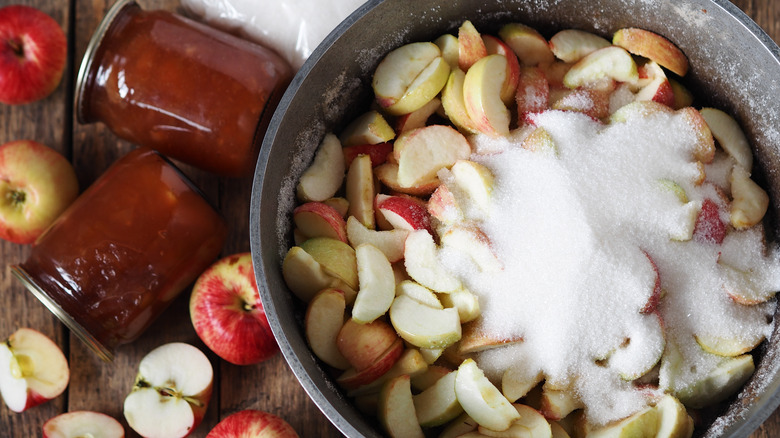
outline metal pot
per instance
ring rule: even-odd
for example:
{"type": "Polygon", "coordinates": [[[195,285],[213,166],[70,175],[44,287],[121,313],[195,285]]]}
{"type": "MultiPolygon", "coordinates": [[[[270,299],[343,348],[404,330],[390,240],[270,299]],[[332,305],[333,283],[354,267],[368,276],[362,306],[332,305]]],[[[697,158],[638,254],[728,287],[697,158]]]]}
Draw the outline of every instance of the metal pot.
{"type": "MultiPolygon", "coordinates": [[[[296,181],[313,156],[315,150],[325,132],[336,131],[367,107],[372,97],[370,81],[375,67],[388,51],[408,42],[431,41],[445,32],[452,32],[467,18],[481,31],[494,32],[502,22],[518,21],[535,27],[549,38],[558,29],[577,28],[608,36],[621,27],[641,27],[667,36],[687,54],[692,68],[684,82],[704,103],[726,110],[740,122],[753,145],[757,163],[754,175],[769,192],[773,201],[770,211],[777,216],[780,196],[780,106],[776,105],[776,96],[780,95],[780,49],[748,16],[725,0],[370,0],[339,25],[314,52],[292,81],[270,124],[260,153],[253,183],[250,238],[255,269],[267,315],[285,358],[302,385],[323,413],[347,436],[381,436],[378,425],[357,411],[307,347],[302,324],[305,307],[288,291],[281,274],[281,262],[291,243],[291,212],[294,206],[296,181]]],[[[780,341],[777,328],[771,341],[763,344],[756,356],[757,372],[735,400],[713,414],[714,419],[695,433],[698,437],[747,437],[780,405],[780,362],[777,345],[780,341]]]]}

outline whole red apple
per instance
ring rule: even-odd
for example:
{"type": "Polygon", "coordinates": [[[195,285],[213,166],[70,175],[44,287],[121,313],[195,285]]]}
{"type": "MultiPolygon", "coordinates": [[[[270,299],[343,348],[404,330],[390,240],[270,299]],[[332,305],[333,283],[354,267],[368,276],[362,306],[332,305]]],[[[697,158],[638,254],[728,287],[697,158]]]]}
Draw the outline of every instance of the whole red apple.
{"type": "Polygon", "coordinates": [[[278,350],[278,346],[272,333],[261,302],[255,278],[251,255],[247,252],[226,257],[216,262],[200,275],[193,288],[190,303],[190,316],[196,332],[203,342],[222,359],[237,365],[245,365],[257,363],[272,357],[278,350]]]}
{"type": "Polygon", "coordinates": [[[29,140],[19,140],[6,143],[0,146],[0,238],[13,242],[23,244],[31,243],[77,198],[79,190],[77,177],[71,163],[55,150],[43,144],[29,140]]]}
{"type": "Polygon", "coordinates": [[[61,79],[65,67],[67,55],[67,41],[63,31],[58,22],[45,13],[32,7],[21,5],[13,5],[0,8],[0,102],[13,105],[29,103],[46,97],[56,89],[61,79]]]}
{"type": "Polygon", "coordinates": [[[298,438],[298,435],[292,427],[284,420],[272,414],[257,410],[244,410],[233,414],[225,418],[212,429],[207,436],[207,438],[298,438]]]}

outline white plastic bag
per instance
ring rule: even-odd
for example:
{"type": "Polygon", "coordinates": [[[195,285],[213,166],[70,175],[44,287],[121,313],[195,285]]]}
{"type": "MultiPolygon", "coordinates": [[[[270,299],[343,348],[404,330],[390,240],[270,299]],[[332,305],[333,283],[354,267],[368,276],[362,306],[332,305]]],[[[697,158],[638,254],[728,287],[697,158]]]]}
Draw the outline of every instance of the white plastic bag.
{"type": "Polygon", "coordinates": [[[199,19],[216,27],[238,33],[247,38],[274,50],[287,60],[294,69],[298,70],[317,46],[337,25],[366,0],[182,0],[182,6],[191,14],[199,19]]]}

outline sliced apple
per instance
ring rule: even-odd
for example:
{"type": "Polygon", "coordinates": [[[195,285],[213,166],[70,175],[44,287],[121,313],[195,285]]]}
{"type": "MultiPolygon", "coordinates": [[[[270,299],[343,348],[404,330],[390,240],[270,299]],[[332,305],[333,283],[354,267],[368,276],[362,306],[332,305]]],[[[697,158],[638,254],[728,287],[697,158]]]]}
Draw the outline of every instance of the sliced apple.
{"type": "Polygon", "coordinates": [[[433,364],[443,355],[445,348],[441,347],[435,348],[420,348],[419,350],[425,361],[429,364],[433,364]]]}
{"type": "Polygon", "coordinates": [[[542,371],[529,366],[523,363],[517,363],[506,368],[502,375],[501,382],[501,390],[504,395],[509,401],[514,402],[521,398],[526,396],[529,392],[542,382],[544,375],[542,371]]]}
{"type": "Polygon", "coordinates": [[[94,438],[125,438],[125,432],[120,422],[108,415],[98,412],[81,410],[83,411],[73,411],[60,414],[46,421],[43,425],[43,438],[77,438],[81,437],[94,438]]]}
{"type": "Polygon", "coordinates": [[[394,144],[394,153],[398,161],[398,182],[401,187],[414,187],[433,180],[439,170],[451,167],[457,160],[469,158],[471,151],[471,146],[464,136],[451,127],[443,125],[430,125],[423,128],[406,132],[400,135],[394,144]]]}
{"type": "Polygon", "coordinates": [[[499,31],[499,37],[512,49],[519,59],[521,64],[525,66],[535,66],[549,64],[555,60],[555,57],[549,46],[547,41],[538,31],[531,27],[520,23],[510,23],[503,26],[499,31]]]}
{"type": "Polygon", "coordinates": [[[446,347],[458,341],[461,336],[461,327],[457,311],[450,308],[437,309],[426,305],[406,295],[400,295],[394,299],[389,311],[390,320],[397,333],[405,340],[411,344],[423,348],[441,348],[446,347]]]}
{"type": "Polygon", "coordinates": [[[471,22],[466,19],[458,30],[458,46],[459,50],[458,65],[461,70],[468,71],[470,67],[480,59],[487,56],[488,52],[482,39],[481,35],[471,22]]]}
{"type": "Polygon", "coordinates": [[[451,34],[444,34],[434,40],[434,43],[440,48],[442,56],[450,66],[451,70],[459,69],[459,44],[458,37],[451,34]]]}
{"type": "Polygon", "coordinates": [[[368,323],[373,321],[386,313],[395,298],[395,278],[391,264],[381,250],[368,243],[363,243],[355,248],[356,258],[360,288],[352,309],[352,319],[359,323],[368,323]]]}
{"type": "Polygon", "coordinates": [[[463,219],[463,212],[451,190],[445,185],[440,185],[430,196],[427,206],[429,214],[438,221],[441,225],[448,226],[453,224],[463,219]]]}
{"type": "Polygon", "coordinates": [[[421,392],[433,386],[438,380],[452,372],[453,370],[444,366],[433,364],[435,365],[429,365],[425,371],[417,375],[412,377],[411,383],[414,390],[421,392]]]}
{"type": "Polygon", "coordinates": [[[729,357],[739,356],[751,351],[759,345],[766,337],[760,333],[755,333],[750,336],[746,336],[739,334],[727,335],[723,335],[707,333],[695,333],[694,338],[701,348],[706,352],[720,356],[729,357]]]}
{"type": "Polygon", "coordinates": [[[361,371],[373,365],[399,338],[391,325],[382,320],[378,320],[368,323],[360,323],[350,317],[342,326],[337,335],[336,344],[338,350],[357,371],[361,371]]]}
{"type": "Polygon", "coordinates": [[[557,32],[549,41],[550,48],[555,57],[567,63],[574,63],[593,52],[600,49],[611,45],[611,42],[604,38],[595,34],[581,30],[575,29],[568,29],[557,32]]]}
{"type": "Polygon", "coordinates": [[[461,69],[453,69],[443,90],[441,96],[442,106],[446,115],[455,126],[463,132],[473,134],[479,132],[477,125],[470,117],[466,108],[464,97],[464,83],[466,75],[461,69]]]}
{"type": "Polygon", "coordinates": [[[464,411],[476,422],[481,426],[496,431],[502,431],[508,429],[513,422],[521,417],[515,408],[488,379],[473,359],[465,359],[458,368],[455,383],[456,396],[464,411]]]}
{"type": "Polygon", "coordinates": [[[445,232],[441,237],[441,247],[444,249],[450,249],[463,254],[470,258],[481,272],[498,272],[503,270],[504,266],[501,260],[499,259],[491,245],[490,239],[479,228],[472,226],[468,226],[454,225],[445,232]]]}
{"type": "Polygon", "coordinates": [[[370,366],[359,371],[354,368],[349,368],[336,379],[337,383],[342,387],[348,391],[352,391],[364,386],[370,384],[380,378],[390,370],[402,355],[405,350],[403,340],[398,339],[370,366]]]}
{"type": "Polygon", "coordinates": [[[436,97],[420,108],[410,113],[399,116],[395,124],[396,132],[403,132],[424,127],[427,123],[428,119],[440,109],[442,104],[440,98],[436,97]]]}
{"type": "Polygon", "coordinates": [[[566,429],[557,422],[550,422],[552,438],[570,438],[570,434],[568,433],[566,429]]]}
{"type": "Polygon", "coordinates": [[[347,172],[345,183],[346,189],[346,198],[349,203],[348,214],[357,218],[362,224],[371,229],[375,228],[375,219],[373,203],[376,190],[374,185],[373,170],[370,157],[367,155],[359,155],[352,162],[347,172]]]}
{"type": "Polygon", "coordinates": [[[685,406],[695,409],[706,407],[724,400],[738,391],[752,375],[755,369],[753,357],[749,354],[726,358],[707,375],[682,390],[677,392],[676,396],[685,406]]]}
{"type": "Polygon", "coordinates": [[[282,268],[283,277],[287,285],[294,294],[300,299],[305,302],[309,302],[314,295],[321,290],[330,287],[337,287],[345,293],[347,304],[352,304],[357,292],[343,281],[333,276],[329,275],[317,261],[301,247],[295,246],[288,251],[283,261],[282,268]]]}
{"type": "Polygon", "coordinates": [[[473,432],[480,436],[477,431],[478,424],[465,412],[453,420],[446,426],[438,436],[438,438],[468,438],[468,434],[473,432]]]}
{"type": "Polygon", "coordinates": [[[321,202],[308,202],[298,206],[294,209],[292,214],[295,225],[300,232],[308,238],[315,237],[327,237],[339,240],[343,242],[347,242],[346,224],[342,216],[336,209],[321,202]]]}
{"type": "Polygon", "coordinates": [[[347,170],[351,165],[353,160],[360,155],[368,155],[370,158],[372,167],[376,167],[385,163],[390,153],[392,152],[393,146],[391,142],[381,142],[383,143],[371,144],[359,144],[351,146],[345,146],[342,150],[344,155],[345,163],[347,170]]]}
{"type": "Polygon", "coordinates": [[[463,413],[463,409],[458,401],[455,392],[455,383],[457,372],[453,370],[439,379],[434,384],[417,395],[413,396],[413,400],[419,424],[424,427],[435,427],[446,423],[463,413]]]}
{"type": "Polygon", "coordinates": [[[560,390],[547,385],[543,385],[542,392],[540,410],[541,414],[548,420],[553,421],[558,421],[564,418],[577,409],[584,408],[585,406],[572,389],[560,390]]]}
{"type": "Polygon", "coordinates": [[[730,179],[732,199],[730,211],[730,222],[737,230],[749,228],[760,223],[763,219],[768,209],[769,203],[769,198],[767,193],[757,184],[751,179],[749,174],[741,165],[735,165],[732,171],[730,179]]]}
{"type": "Polygon", "coordinates": [[[689,90],[678,81],[673,78],[668,78],[669,81],[672,88],[675,100],[673,105],[673,109],[678,110],[687,107],[691,106],[693,103],[693,95],[690,90],[689,90]]]}
{"type": "MultiPolygon", "coordinates": [[[[606,119],[610,114],[610,100],[613,89],[607,89],[586,87],[582,87],[577,89],[568,91],[555,100],[551,102],[550,108],[558,110],[581,112],[596,120],[606,119]]],[[[610,84],[615,82],[608,81],[610,84]]]]}
{"type": "Polygon", "coordinates": [[[490,35],[482,35],[482,38],[489,55],[496,54],[506,57],[507,61],[507,66],[506,79],[503,85],[501,95],[502,100],[507,106],[514,102],[517,88],[520,80],[520,74],[521,68],[517,57],[510,47],[500,39],[490,35]]]}
{"type": "Polygon", "coordinates": [[[493,173],[485,166],[479,163],[469,160],[459,160],[452,165],[451,169],[454,184],[463,195],[466,200],[484,214],[489,214],[491,208],[492,196],[495,183],[493,173]]]}
{"type": "Polygon", "coordinates": [[[349,368],[350,363],[337,348],[337,339],[345,320],[346,300],[343,292],[332,287],[321,291],[312,298],[308,305],[304,320],[305,333],[308,344],[316,356],[325,363],[335,368],[343,370],[349,368]]]}
{"type": "Polygon", "coordinates": [[[522,141],[521,146],[522,148],[530,151],[552,155],[554,156],[558,154],[558,149],[552,137],[546,129],[542,127],[537,127],[522,141]]]}
{"type": "Polygon", "coordinates": [[[335,135],[327,133],[315,153],[312,164],[304,171],[299,180],[296,191],[298,199],[302,201],[323,201],[334,196],[343,183],[345,167],[341,143],[335,135]]]}
{"type": "Polygon", "coordinates": [[[355,248],[362,244],[370,244],[376,247],[383,253],[390,263],[395,263],[403,258],[405,240],[409,232],[406,230],[397,229],[381,231],[373,230],[369,229],[353,216],[347,218],[346,229],[349,242],[355,248]]]}
{"type": "Polygon", "coordinates": [[[696,144],[693,153],[693,158],[705,164],[709,164],[713,161],[715,153],[715,145],[713,136],[709,127],[699,111],[692,107],[687,107],[677,111],[689,124],[693,130],[696,137],[696,144]]]}
{"type": "Polygon", "coordinates": [[[357,290],[359,285],[358,280],[356,263],[354,249],[342,241],[325,237],[316,237],[307,240],[300,245],[300,248],[310,255],[322,268],[326,274],[341,280],[348,286],[354,290],[357,290]]]}
{"type": "Polygon", "coordinates": [[[546,74],[541,68],[535,67],[524,67],[521,70],[515,98],[518,114],[518,124],[521,126],[528,114],[541,112],[549,108],[550,94],[550,84],[546,74]]]}
{"type": "Polygon", "coordinates": [[[346,198],[340,197],[331,197],[321,202],[333,208],[344,218],[346,218],[348,212],[348,208],[349,204],[346,198]]]}
{"type": "Polygon", "coordinates": [[[407,375],[402,375],[389,381],[384,385],[380,394],[377,409],[379,421],[390,437],[397,438],[424,438],[425,435],[417,420],[410,383],[410,377],[407,375]]]}
{"type": "Polygon", "coordinates": [[[425,305],[438,309],[443,309],[443,306],[436,294],[429,289],[411,280],[406,280],[396,285],[396,296],[405,295],[416,300],[425,305]]]}
{"type": "Polygon", "coordinates": [[[610,78],[620,82],[630,82],[638,80],[638,73],[636,64],[630,54],[622,48],[615,46],[609,46],[593,52],[583,58],[571,67],[564,77],[564,85],[569,88],[576,88],[606,78],[610,78]]]}
{"type": "Polygon", "coordinates": [[[722,259],[717,262],[724,279],[723,288],[732,300],[740,304],[749,306],[763,303],[773,298],[778,291],[767,282],[761,272],[755,269],[739,269],[724,263],[722,259]]]}
{"type": "Polygon", "coordinates": [[[625,49],[629,52],[652,60],[676,74],[680,76],[685,76],[688,70],[689,66],[687,58],[677,46],[666,38],[653,32],[642,29],[634,28],[624,28],[617,31],[613,36],[612,43],[625,49]]]}
{"type": "Polygon", "coordinates": [[[719,145],[745,169],[749,174],[752,170],[753,156],[747,139],[742,129],[736,120],[728,114],[718,109],[708,107],[700,109],[700,113],[711,130],[713,137],[717,140],[719,145]]]}
{"type": "Polygon", "coordinates": [[[388,371],[372,382],[366,385],[361,386],[348,392],[348,396],[352,397],[379,392],[384,384],[388,381],[402,375],[408,375],[413,381],[419,376],[426,373],[429,367],[428,363],[424,359],[420,351],[414,348],[406,348],[397,360],[388,371]]]}
{"type": "Polygon", "coordinates": [[[655,408],[658,412],[658,430],[655,438],[690,438],[693,430],[693,420],[688,414],[684,405],[672,395],[666,394],[655,404],[655,408]]]}
{"type": "Polygon", "coordinates": [[[462,285],[459,279],[452,275],[441,263],[438,259],[438,248],[435,243],[431,234],[424,230],[417,230],[410,233],[407,239],[404,254],[404,264],[410,277],[419,283],[437,292],[442,292],[446,293],[461,289],[462,285]]]}
{"type": "Polygon", "coordinates": [[[407,194],[413,196],[427,196],[434,192],[440,185],[440,181],[436,175],[427,180],[418,182],[415,186],[409,187],[403,187],[398,181],[398,164],[394,163],[386,163],[378,166],[374,170],[374,174],[379,181],[391,192],[403,194],[407,194]]]}
{"type": "Polygon", "coordinates": [[[587,437],[600,438],[637,438],[642,437],[650,438],[656,436],[658,425],[658,411],[652,407],[648,407],[624,419],[600,428],[596,428],[588,433],[587,437]]]}
{"type": "Polygon", "coordinates": [[[389,114],[398,115],[410,113],[420,108],[434,98],[439,93],[446,83],[450,69],[448,64],[441,56],[441,50],[432,42],[417,42],[402,46],[388,53],[379,64],[375,70],[372,84],[378,104],[389,114]]]}
{"type": "Polygon", "coordinates": [[[465,355],[483,351],[493,348],[501,347],[522,342],[523,338],[519,336],[508,336],[492,333],[484,329],[480,320],[475,320],[462,326],[462,334],[458,350],[461,355],[465,355]]]}
{"type": "Polygon", "coordinates": [[[391,196],[380,194],[376,198],[375,204],[377,209],[382,215],[386,221],[390,223],[394,229],[407,231],[424,230],[430,233],[433,232],[429,214],[423,201],[406,196],[391,196]]]}
{"type": "Polygon", "coordinates": [[[520,418],[514,421],[509,428],[503,431],[495,431],[483,426],[478,427],[478,431],[485,436],[493,437],[522,438],[552,438],[552,430],[549,423],[539,411],[529,406],[521,404],[513,404],[515,408],[520,415],[520,418]]]}
{"type": "Polygon", "coordinates": [[[479,317],[481,314],[479,299],[476,295],[469,290],[464,288],[462,288],[457,290],[446,293],[442,293],[438,294],[440,301],[444,307],[455,308],[458,312],[461,323],[464,324],[472,321],[479,317]]]}
{"type": "Polygon", "coordinates": [[[673,108],[675,105],[675,99],[674,90],[669,80],[666,76],[661,67],[656,63],[652,61],[648,61],[643,67],[644,70],[648,70],[651,76],[648,82],[639,89],[635,96],[635,100],[647,100],[657,102],[673,108]]]}
{"type": "Polygon", "coordinates": [[[701,203],[694,227],[693,236],[698,241],[716,244],[721,244],[726,236],[727,230],[727,224],[721,218],[720,206],[713,200],[709,198],[705,198],[701,203]]]}
{"type": "Polygon", "coordinates": [[[610,355],[608,365],[613,369],[625,380],[632,381],[648,373],[660,360],[665,348],[665,335],[660,315],[656,313],[649,313],[642,316],[641,321],[632,327],[632,332],[628,334],[627,341],[610,355]]]}
{"type": "Polygon", "coordinates": [[[366,144],[375,144],[388,142],[395,137],[395,132],[388,122],[378,111],[371,110],[356,118],[345,127],[339,138],[343,147],[348,147],[366,144]]]}
{"type": "Polygon", "coordinates": [[[466,73],[464,80],[463,91],[465,108],[470,118],[476,125],[477,129],[481,132],[494,137],[500,137],[509,135],[510,113],[502,99],[502,87],[507,78],[507,62],[506,57],[499,55],[488,55],[475,63],[466,73]]]}

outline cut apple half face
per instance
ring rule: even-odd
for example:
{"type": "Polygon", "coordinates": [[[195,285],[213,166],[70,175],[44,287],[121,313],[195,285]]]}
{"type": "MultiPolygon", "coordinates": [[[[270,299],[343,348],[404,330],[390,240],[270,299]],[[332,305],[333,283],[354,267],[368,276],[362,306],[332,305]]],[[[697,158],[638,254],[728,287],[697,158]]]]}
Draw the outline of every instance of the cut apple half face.
{"type": "Polygon", "coordinates": [[[508,429],[512,423],[521,417],[516,409],[488,379],[473,359],[465,359],[458,368],[455,383],[456,396],[463,409],[480,426],[495,431],[503,431],[508,429]]]}
{"type": "Polygon", "coordinates": [[[439,308],[431,307],[406,295],[400,295],[394,299],[389,311],[390,320],[394,328],[402,338],[411,344],[423,348],[442,348],[453,344],[461,338],[461,326],[457,310],[450,308],[439,308]]]}
{"type": "Polygon", "coordinates": [[[312,164],[302,173],[297,186],[297,198],[303,201],[323,201],[334,196],[343,183],[345,171],[345,166],[341,143],[335,135],[327,133],[315,153],[312,164]]]}
{"type": "Polygon", "coordinates": [[[48,337],[37,330],[26,328],[20,328],[0,344],[0,395],[9,409],[14,412],[20,412],[54,398],[63,393],[69,382],[70,373],[67,361],[59,346],[48,337]]]}
{"type": "Polygon", "coordinates": [[[90,411],[73,411],[58,415],[46,421],[43,426],[43,438],[78,438],[82,437],[91,438],[124,438],[125,432],[120,422],[112,417],[102,413],[90,411]]]}
{"type": "Polygon", "coordinates": [[[429,42],[418,42],[402,46],[388,53],[375,69],[372,85],[378,103],[388,114],[399,115],[410,113],[420,108],[437,96],[446,83],[450,70],[449,64],[442,58],[440,50],[436,44],[429,42]]]}
{"type": "Polygon", "coordinates": [[[569,88],[575,88],[592,83],[605,78],[610,78],[620,82],[635,82],[638,78],[638,73],[637,66],[633,58],[625,49],[615,46],[608,46],[593,52],[583,58],[571,67],[564,77],[564,85],[569,88]]]}
{"type": "Polygon", "coordinates": [[[507,78],[507,58],[499,54],[487,56],[479,60],[467,71],[464,79],[463,92],[465,107],[470,119],[474,122],[479,131],[491,136],[500,137],[509,135],[510,113],[502,99],[502,87],[507,78]]]}

